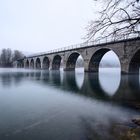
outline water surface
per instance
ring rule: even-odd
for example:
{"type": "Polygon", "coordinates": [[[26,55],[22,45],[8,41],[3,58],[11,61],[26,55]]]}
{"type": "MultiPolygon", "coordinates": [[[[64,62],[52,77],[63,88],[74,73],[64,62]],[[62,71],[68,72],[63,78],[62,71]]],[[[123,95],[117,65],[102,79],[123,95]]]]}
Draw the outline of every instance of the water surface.
{"type": "Polygon", "coordinates": [[[80,69],[75,72],[51,71],[43,71],[19,69],[0,69],[0,140],[88,140],[90,135],[94,135],[95,140],[96,140],[97,134],[101,136],[102,139],[111,139],[109,132],[114,124],[121,123],[126,123],[135,117],[139,116],[139,111],[134,105],[140,101],[139,75],[126,75],[120,76],[119,69],[102,69],[99,74],[85,74],[80,69]]]}

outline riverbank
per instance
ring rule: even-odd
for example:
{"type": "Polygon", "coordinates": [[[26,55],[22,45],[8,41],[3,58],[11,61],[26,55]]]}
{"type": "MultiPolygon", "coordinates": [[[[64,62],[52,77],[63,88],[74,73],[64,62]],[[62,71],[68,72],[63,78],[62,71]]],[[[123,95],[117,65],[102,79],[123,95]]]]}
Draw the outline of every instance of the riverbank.
{"type": "Polygon", "coordinates": [[[107,126],[102,125],[99,123],[95,123],[96,129],[91,129],[93,128],[88,127],[87,134],[87,139],[90,140],[105,140],[103,139],[112,140],[140,140],[140,118],[138,118],[130,120],[130,122],[124,123],[120,122],[122,123],[111,123],[111,125],[107,127],[107,126]]]}
{"type": "Polygon", "coordinates": [[[113,133],[114,131],[114,136],[119,140],[140,140],[140,118],[135,118],[137,119],[132,119],[130,123],[126,124],[121,124],[114,126],[113,133]]]}

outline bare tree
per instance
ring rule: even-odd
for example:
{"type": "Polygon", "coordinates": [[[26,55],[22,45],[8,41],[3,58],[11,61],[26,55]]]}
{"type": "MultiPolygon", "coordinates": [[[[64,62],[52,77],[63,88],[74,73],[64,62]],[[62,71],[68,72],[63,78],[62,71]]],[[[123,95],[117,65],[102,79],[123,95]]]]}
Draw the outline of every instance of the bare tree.
{"type": "Polygon", "coordinates": [[[9,49],[3,49],[0,57],[1,62],[1,66],[4,67],[11,67],[12,63],[12,53],[11,49],[7,48],[9,49]]]}
{"type": "Polygon", "coordinates": [[[14,53],[11,49],[7,48],[9,49],[2,49],[2,51],[0,57],[0,66],[3,67],[12,67],[13,66],[13,62],[19,59],[21,59],[25,56],[22,54],[23,53],[17,50],[14,51],[14,53]]]}
{"type": "Polygon", "coordinates": [[[19,59],[22,59],[24,57],[23,53],[17,50],[15,50],[13,54],[12,60],[15,61],[19,59]]]}
{"type": "Polygon", "coordinates": [[[88,41],[91,40],[106,38],[110,38],[115,40],[120,39],[128,38],[130,36],[136,37],[140,36],[140,4],[139,0],[97,0],[97,2],[104,4],[104,6],[103,10],[99,11],[99,13],[98,20],[92,20],[87,27],[87,34],[86,38],[88,41]]]}

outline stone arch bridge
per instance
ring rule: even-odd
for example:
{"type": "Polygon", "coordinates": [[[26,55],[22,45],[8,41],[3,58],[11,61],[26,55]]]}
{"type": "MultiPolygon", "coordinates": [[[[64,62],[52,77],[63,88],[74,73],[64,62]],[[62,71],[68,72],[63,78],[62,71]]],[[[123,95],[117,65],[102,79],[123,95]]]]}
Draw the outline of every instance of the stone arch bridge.
{"type": "Polygon", "coordinates": [[[66,71],[74,71],[75,69],[76,62],[79,56],[81,55],[83,59],[84,63],[84,71],[87,72],[98,72],[100,62],[105,53],[106,53],[111,50],[117,55],[120,61],[120,64],[122,73],[137,73],[139,72],[140,62],[140,38],[132,38],[130,39],[122,40],[109,42],[103,43],[99,43],[95,44],[94,42],[85,43],[69,47],[70,48],[65,48],[52,51],[44,53],[32,55],[19,60],[15,64],[17,68],[23,68],[38,69],[59,70],[60,68],[61,63],[63,60],[63,69],[66,71]]]}

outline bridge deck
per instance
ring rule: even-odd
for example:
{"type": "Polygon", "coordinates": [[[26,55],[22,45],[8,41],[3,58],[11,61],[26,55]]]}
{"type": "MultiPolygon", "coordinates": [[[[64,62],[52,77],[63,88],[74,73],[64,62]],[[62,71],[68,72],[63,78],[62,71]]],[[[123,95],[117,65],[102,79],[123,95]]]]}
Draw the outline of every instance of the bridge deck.
{"type": "Polygon", "coordinates": [[[132,38],[120,40],[106,40],[108,39],[104,40],[94,41],[90,42],[86,42],[79,44],[77,44],[65,47],[52,50],[45,52],[43,52],[27,56],[25,57],[28,58],[39,57],[45,55],[49,55],[51,54],[64,52],[77,50],[83,48],[81,49],[91,48],[89,47],[94,47],[103,46],[109,44],[113,44],[118,43],[131,41],[135,40],[139,40],[140,38],[140,37],[136,37],[138,38],[132,38]]]}

